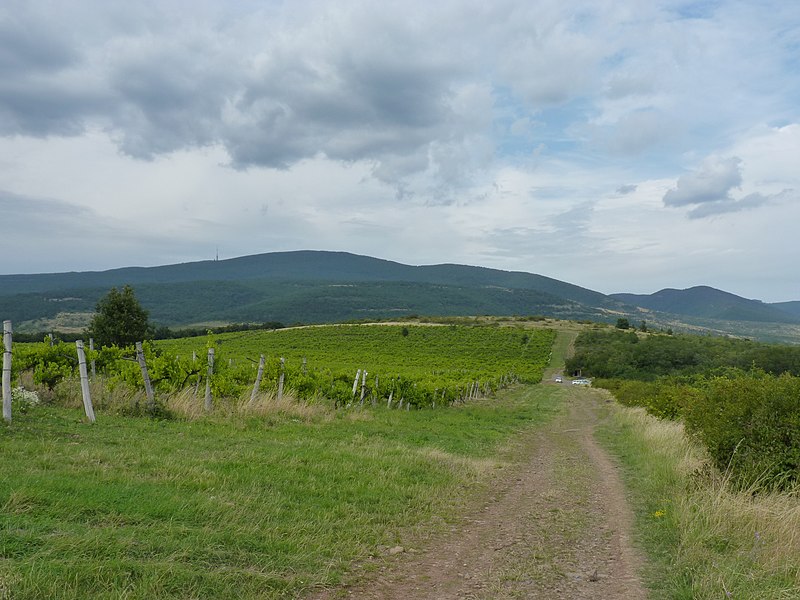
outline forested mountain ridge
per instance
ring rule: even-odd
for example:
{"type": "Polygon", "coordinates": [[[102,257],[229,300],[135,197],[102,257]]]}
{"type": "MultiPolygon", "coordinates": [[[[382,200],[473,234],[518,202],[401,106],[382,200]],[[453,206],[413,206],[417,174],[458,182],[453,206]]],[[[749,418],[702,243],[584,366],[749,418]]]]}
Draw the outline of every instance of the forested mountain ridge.
{"type": "Polygon", "coordinates": [[[786,323],[800,323],[800,307],[792,312],[793,303],[768,304],[757,300],[748,299],[707,286],[697,286],[682,290],[668,288],[649,295],[618,293],[610,296],[626,304],[671,314],[725,320],[759,322],[786,323]]]}
{"type": "Polygon", "coordinates": [[[132,285],[154,323],[174,327],[220,323],[262,322],[307,323],[381,319],[414,315],[439,316],[490,315],[539,315],[568,319],[613,322],[624,317],[637,327],[643,322],[656,327],[777,340],[800,341],[800,302],[771,305],[743,298],[705,286],[683,290],[664,290],[651,295],[620,294],[608,295],[538,274],[453,264],[417,266],[343,252],[299,251],[270,253],[233,258],[150,267],[129,267],[104,271],[0,276],[0,318],[13,320],[19,331],[79,330],[90,317],[96,303],[110,288],[132,285]]]}

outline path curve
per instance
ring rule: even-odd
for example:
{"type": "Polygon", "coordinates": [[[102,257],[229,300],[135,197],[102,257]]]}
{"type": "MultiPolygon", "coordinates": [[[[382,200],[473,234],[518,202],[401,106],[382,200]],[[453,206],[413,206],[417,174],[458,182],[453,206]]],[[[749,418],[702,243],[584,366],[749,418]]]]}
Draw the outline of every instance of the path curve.
{"type": "Polygon", "coordinates": [[[526,435],[524,442],[525,461],[495,483],[489,495],[445,535],[425,542],[421,547],[389,557],[377,573],[351,587],[325,591],[315,596],[318,600],[340,598],[422,600],[532,598],[563,599],[591,598],[637,600],[647,596],[638,574],[643,561],[631,543],[633,515],[626,502],[618,467],[592,436],[608,397],[603,391],[562,384],[546,384],[563,397],[564,411],[547,425],[526,435]]]}

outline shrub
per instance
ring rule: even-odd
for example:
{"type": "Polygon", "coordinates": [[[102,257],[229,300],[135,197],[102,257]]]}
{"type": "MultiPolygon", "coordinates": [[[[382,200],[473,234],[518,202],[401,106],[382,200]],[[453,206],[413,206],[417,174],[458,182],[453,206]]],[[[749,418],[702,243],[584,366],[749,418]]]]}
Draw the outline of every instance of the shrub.
{"type": "Polygon", "coordinates": [[[693,402],[686,406],[684,415],[687,429],[706,446],[713,460],[720,469],[728,469],[734,481],[744,486],[761,486],[769,488],[788,488],[800,480],[800,378],[786,374],[779,377],[772,377],[760,372],[753,372],[734,377],[715,377],[699,390],[693,402]]]}

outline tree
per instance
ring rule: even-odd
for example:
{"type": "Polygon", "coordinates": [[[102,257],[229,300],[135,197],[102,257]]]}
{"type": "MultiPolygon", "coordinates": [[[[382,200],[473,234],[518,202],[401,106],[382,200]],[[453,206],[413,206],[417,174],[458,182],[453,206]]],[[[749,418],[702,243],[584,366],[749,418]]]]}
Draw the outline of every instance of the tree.
{"type": "Polygon", "coordinates": [[[616,328],[621,329],[628,329],[630,328],[630,324],[627,318],[617,318],[616,328]]]}
{"type": "Polygon", "coordinates": [[[151,330],[148,318],[148,312],[144,310],[136,298],[133,290],[129,284],[120,291],[112,287],[108,294],[99,300],[96,306],[96,312],[87,329],[87,335],[95,340],[100,346],[108,346],[114,344],[121,346],[128,346],[145,339],[151,330]]]}

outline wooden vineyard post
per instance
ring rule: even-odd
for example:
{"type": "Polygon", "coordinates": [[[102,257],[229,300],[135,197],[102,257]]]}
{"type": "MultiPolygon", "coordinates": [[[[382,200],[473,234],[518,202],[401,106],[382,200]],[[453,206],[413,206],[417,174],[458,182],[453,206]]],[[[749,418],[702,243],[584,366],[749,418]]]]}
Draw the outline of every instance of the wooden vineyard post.
{"type": "Polygon", "coordinates": [[[265,356],[262,354],[260,357],[256,380],[251,394],[250,402],[252,403],[255,399],[259,389],[263,375],[264,368],[265,364],[265,356]]]}
{"type": "MultiPolygon", "coordinates": [[[[93,357],[90,364],[91,366],[91,376],[93,380],[96,376],[96,362],[94,358],[93,357]]],[[[94,342],[93,338],[89,338],[89,347],[90,351],[94,352],[94,342]]]]}
{"type": "Polygon", "coordinates": [[[149,411],[154,411],[155,407],[154,394],[148,372],[142,344],[141,342],[136,342],[135,346],[136,350],[137,360],[141,370],[143,378],[149,411]]]}
{"type": "MultiPolygon", "coordinates": [[[[194,389],[194,398],[197,398],[201,378],[199,370],[198,369],[196,383],[194,389]]],[[[196,363],[197,357],[196,353],[193,349],[192,354],[192,360],[193,364],[196,363]]]]}
{"type": "Polygon", "coordinates": [[[52,347],[54,346],[54,337],[52,333],[50,333],[48,334],[49,346],[52,347]]]}
{"type": "Polygon", "coordinates": [[[359,380],[361,375],[361,369],[358,369],[355,378],[352,389],[352,399],[354,400],[357,391],[358,385],[359,380]]]}
{"type": "Polygon", "coordinates": [[[387,403],[387,409],[391,409],[392,399],[393,399],[394,385],[394,380],[392,380],[391,385],[390,392],[387,403]]]}
{"type": "Polygon", "coordinates": [[[307,361],[306,357],[302,357],[301,368],[301,372],[303,376],[307,375],[307,361]]]}
{"type": "Polygon", "coordinates": [[[378,391],[379,389],[379,379],[377,374],[375,377],[375,384],[371,397],[371,405],[374,407],[376,404],[378,391]]]}
{"type": "Polygon", "coordinates": [[[212,408],[211,381],[214,365],[214,355],[215,353],[214,348],[208,348],[208,363],[204,406],[206,411],[210,411],[212,408]]]}
{"type": "Polygon", "coordinates": [[[366,382],[367,371],[365,369],[362,373],[361,389],[360,394],[360,406],[363,407],[364,403],[365,396],[366,382]]]}
{"type": "Polygon", "coordinates": [[[85,413],[90,422],[91,423],[95,423],[95,415],[93,409],[90,392],[84,347],[83,340],[77,340],[76,343],[78,358],[80,378],[82,395],[85,413]]]}
{"type": "Polygon", "coordinates": [[[12,358],[12,323],[9,319],[3,322],[3,342],[4,346],[3,359],[2,386],[3,417],[6,422],[11,423],[12,419],[12,401],[11,380],[12,358]]]}
{"type": "Polygon", "coordinates": [[[285,360],[282,356],[280,359],[280,372],[278,384],[278,392],[277,399],[279,403],[282,400],[284,384],[285,374],[285,360]]]}

